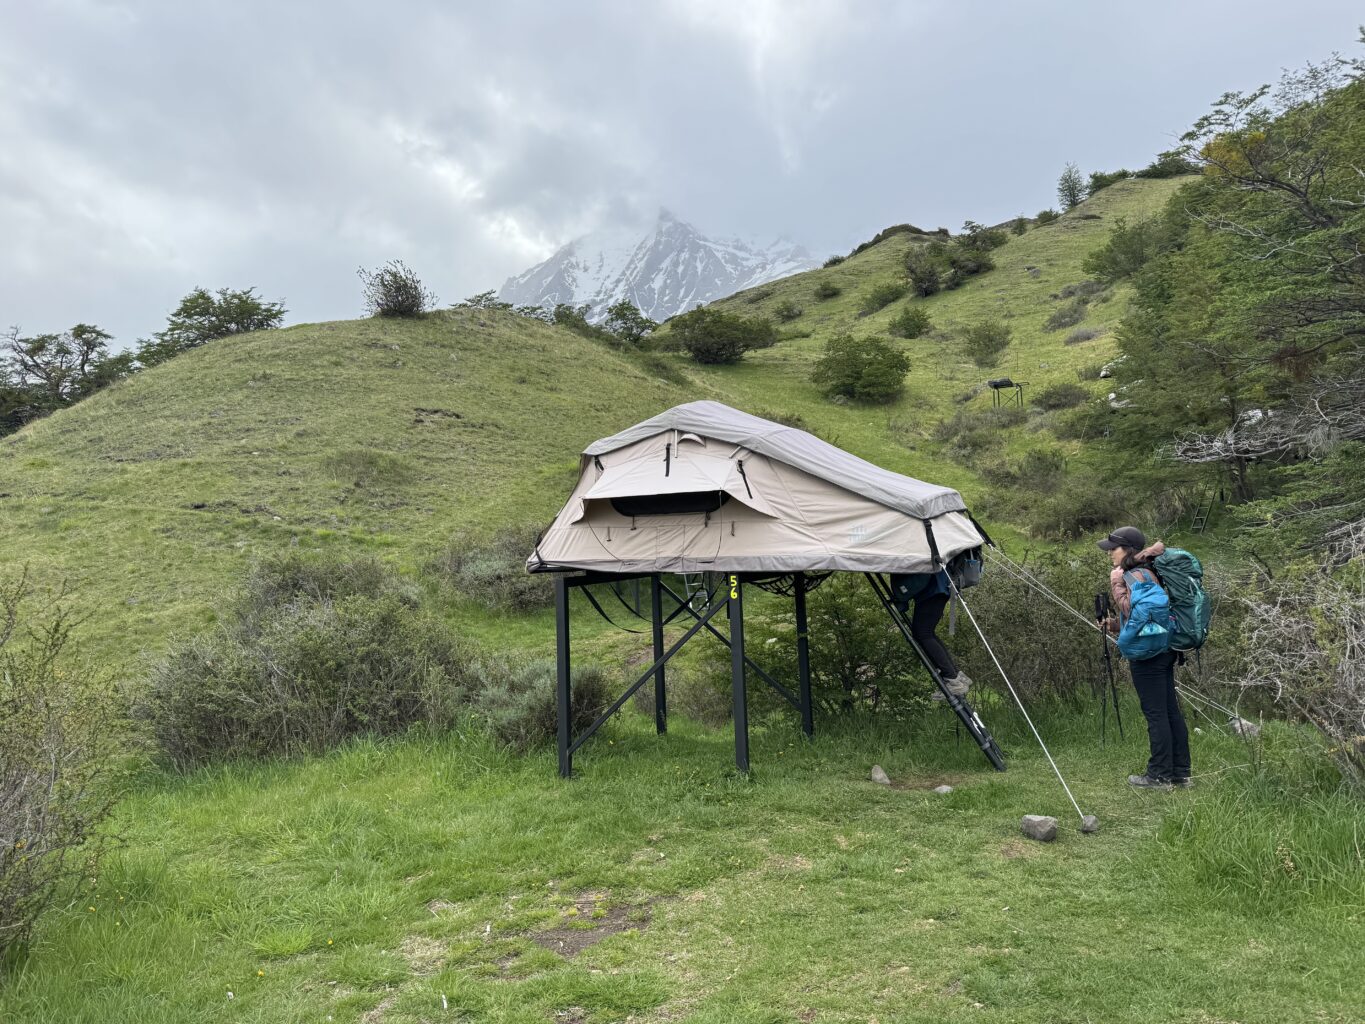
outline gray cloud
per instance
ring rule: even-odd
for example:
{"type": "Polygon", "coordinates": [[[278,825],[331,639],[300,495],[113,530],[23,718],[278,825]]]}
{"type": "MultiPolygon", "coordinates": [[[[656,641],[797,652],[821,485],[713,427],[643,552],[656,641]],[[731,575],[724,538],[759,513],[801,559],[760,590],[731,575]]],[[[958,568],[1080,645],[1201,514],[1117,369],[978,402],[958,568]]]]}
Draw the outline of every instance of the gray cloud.
{"type": "Polygon", "coordinates": [[[640,218],[662,203],[709,233],[765,238],[784,233],[822,251],[842,251],[893,221],[955,226],[968,217],[993,221],[1050,204],[1056,173],[1067,159],[1091,169],[1144,164],[1225,89],[1254,86],[1286,66],[1352,46],[1358,13],[1350,3],[1307,2],[1295,6],[1158,3],[1123,9],[1093,5],[794,0],[445,4],[436,1],[288,4],[243,0],[231,5],[71,0],[5,8],[0,29],[0,320],[39,332],[91,320],[127,341],[153,330],[190,287],[251,286],[288,303],[293,321],[357,316],[356,266],[405,258],[447,302],[498,284],[576,234],[640,218]]]}

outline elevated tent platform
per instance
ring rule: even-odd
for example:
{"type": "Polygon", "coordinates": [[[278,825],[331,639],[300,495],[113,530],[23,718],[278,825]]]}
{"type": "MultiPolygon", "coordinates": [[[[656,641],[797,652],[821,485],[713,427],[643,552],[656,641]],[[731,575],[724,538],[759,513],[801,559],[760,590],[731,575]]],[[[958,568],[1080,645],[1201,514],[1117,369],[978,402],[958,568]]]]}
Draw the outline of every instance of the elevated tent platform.
{"type": "Polygon", "coordinates": [[[812,574],[849,570],[866,574],[877,595],[982,748],[1000,769],[1004,763],[974,711],[949,693],[892,605],[883,573],[935,573],[957,556],[990,543],[956,491],[890,472],[804,432],[710,401],[678,406],[589,446],[582,454],[579,480],[568,500],[527,560],[528,572],[556,573],[560,773],[571,774],[573,753],[640,687],[654,680],[657,731],[666,731],[666,663],[691,637],[706,632],[731,648],[737,766],[748,771],[746,678],[752,669],[799,710],[806,735],[813,733],[805,604],[812,574]],[[575,588],[642,578],[650,580],[655,663],[581,736],[570,736],[569,596],[575,588]],[[775,580],[795,599],[799,677],[794,688],[771,678],[745,655],[743,644],[743,594],[745,583],[775,580]],[[697,610],[689,596],[673,593],[665,574],[718,573],[723,585],[697,610]],[[665,650],[662,627],[682,615],[689,624],[688,633],[665,650]],[[729,620],[728,636],[713,625],[723,607],[729,620]],[[673,612],[665,614],[666,596],[672,593],[673,612]]]}

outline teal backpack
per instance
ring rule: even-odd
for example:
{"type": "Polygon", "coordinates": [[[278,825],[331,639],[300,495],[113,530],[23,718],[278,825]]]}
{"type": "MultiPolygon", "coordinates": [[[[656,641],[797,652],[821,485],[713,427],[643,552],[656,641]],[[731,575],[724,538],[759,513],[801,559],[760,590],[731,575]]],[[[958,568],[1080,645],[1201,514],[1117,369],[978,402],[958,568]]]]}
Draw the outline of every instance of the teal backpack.
{"type": "Polygon", "coordinates": [[[1130,598],[1130,613],[1117,638],[1117,645],[1123,657],[1131,661],[1146,660],[1170,649],[1175,620],[1171,613],[1171,604],[1166,592],[1153,571],[1141,567],[1126,572],[1123,577],[1128,586],[1130,598]]]}
{"type": "Polygon", "coordinates": [[[1196,650],[1203,645],[1209,633],[1212,611],[1211,603],[1202,585],[1203,571],[1200,561],[1190,552],[1176,548],[1169,548],[1152,562],[1169,599],[1170,611],[1175,623],[1170,645],[1172,650],[1183,651],[1196,650]]]}

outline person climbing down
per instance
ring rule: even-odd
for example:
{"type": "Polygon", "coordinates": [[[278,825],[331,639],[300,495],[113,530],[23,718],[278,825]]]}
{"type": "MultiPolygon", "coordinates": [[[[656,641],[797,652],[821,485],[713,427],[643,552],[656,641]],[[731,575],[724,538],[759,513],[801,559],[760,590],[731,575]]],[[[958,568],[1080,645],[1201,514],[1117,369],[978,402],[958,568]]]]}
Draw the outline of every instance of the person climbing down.
{"type": "MultiPolygon", "coordinates": [[[[1166,648],[1170,635],[1161,643],[1160,629],[1150,634],[1159,651],[1144,657],[1128,657],[1131,675],[1148,728],[1150,756],[1145,774],[1129,776],[1128,781],[1133,787],[1163,789],[1191,786],[1191,760],[1187,728],[1175,686],[1176,653],[1166,648]]],[[[1109,592],[1114,613],[1105,624],[1107,631],[1118,637],[1132,614],[1135,591],[1148,584],[1161,585],[1151,563],[1166,550],[1160,540],[1148,545],[1142,531],[1126,525],[1115,530],[1097,545],[1110,555],[1112,567],[1109,579],[1109,592]]]]}
{"type": "MultiPolygon", "coordinates": [[[[961,671],[935,633],[950,599],[950,583],[946,569],[935,573],[905,574],[893,574],[890,579],[893,602],[901,613],[909,617],[912,635],[934,664],[949,690],[956,696],[963,697],[968,693],[972,680],[961,671]],[[914,615],[909,615],[909,604],[914,601],[914,615]]],[[[936,686],[931,695],[931,699],[942,701],[946,699],[936,686]]]]}

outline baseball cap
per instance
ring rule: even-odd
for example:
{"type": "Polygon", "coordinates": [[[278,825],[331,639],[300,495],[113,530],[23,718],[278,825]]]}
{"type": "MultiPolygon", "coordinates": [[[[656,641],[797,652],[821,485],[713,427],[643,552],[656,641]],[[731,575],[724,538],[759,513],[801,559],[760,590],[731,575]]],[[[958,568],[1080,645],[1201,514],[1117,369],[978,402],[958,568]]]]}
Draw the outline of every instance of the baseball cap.
{"type": "Polygon", "coordinates": [[[1116,529],[1106,538],[1098,542],[1099,548],[1108,552],[1120,547],[1129,548],[1135,550],[1141,550],[1147,546],[1144,534],[1135,527],[1125,526],[1116,529]]]}

